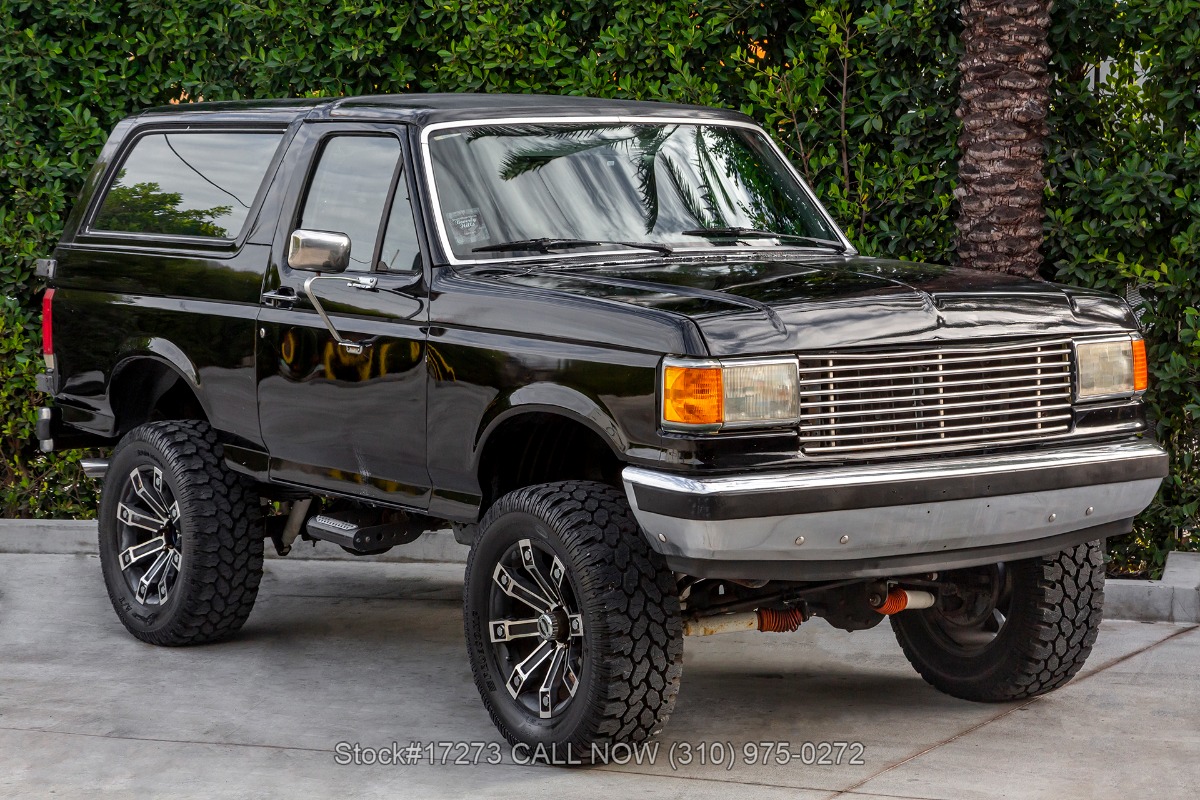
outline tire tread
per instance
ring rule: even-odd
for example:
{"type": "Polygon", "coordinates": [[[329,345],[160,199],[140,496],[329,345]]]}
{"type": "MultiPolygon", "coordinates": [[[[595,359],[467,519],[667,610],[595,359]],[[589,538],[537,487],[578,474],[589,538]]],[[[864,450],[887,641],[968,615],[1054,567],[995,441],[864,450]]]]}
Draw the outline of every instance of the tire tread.
{"type": "MultiPolygon", "coordinates": [[[[593,701],[582,725],[566,743],[576,755],[586,755],[594,745],[641,742],[663,728],[674,706],[682,675],[683,632],[675,579],[660,555],[651,549],[638,528],[623,491],[603,484],[583,481],[569,481],[532,486],[514,491],[497,501],[481,521],[481,532],[502,514],[519,511],[535,515],[557,531],[576,563],[576,576],[583,604],[588,596],[596,599],[601,608],[596,639],[604,645],[591,654],[601,692],[593,701]]],[[[514,745],[519,740],[492,706],[479,669],[475,670],[476,683],[495,726],[514,745]]],[[[467,584],[475,566],[473,548],[468,565],[467,584]]]]}
{"type": "MultiPolygon", "coordinates": [[[[166,627],[153,631],[141,630],[129,624],[117,593],[110,584],[107,589],[115,610],[132,634],[143,641],[162,646],[186,646],[220,641],[234,634],[243,626],[253,609],[262,575],[264,548],[260,502],[253,481],[225,467],[216,432],[205,422],[190,420],[149,422],[127,433],[114,455],[140,441],[150,445],[162,452],[176,471],[181,490],[177,499],[195,532],[189,554],[191,562],[177,580],[175,591],[184,591],[184,598],[166,627]]],[[[101,526],[102,551],[106,532],[101,526]]]]}
{"type": "Polygon", "coordinates": [[[1105,570],[1102,543],[1094,540],[1051,555],[1010,564],[1011,569],[1026,571],[1022,577],[1032,586],[1024,605],[1010,622],[1018,626],[1013,639],[1013,652],[1003,655],[1002,667],[994,670],[987,681],[948,680],[939,670],[931,668],[920,648],[906,633],[904,627],[895,616],[892,620],[893,628],[904,654],[924,680],[940,690],[963,699],[988,702],[1003,702],[1025,699],[1047,693],[1069,682],[1084,665],[1096,641],[1103,612],[1105,570]]]}

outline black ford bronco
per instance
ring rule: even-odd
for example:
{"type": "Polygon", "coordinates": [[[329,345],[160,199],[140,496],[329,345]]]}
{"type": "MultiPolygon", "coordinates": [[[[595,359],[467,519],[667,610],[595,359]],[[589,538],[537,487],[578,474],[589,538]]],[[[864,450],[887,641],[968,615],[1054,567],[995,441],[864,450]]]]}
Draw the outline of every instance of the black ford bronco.
{"type": "Polygon", "coordinates": [[[1109,295],[995,274],[859,256],[771,139],[742,114],[688,106],[533,96],[417,95],[174,106],[130,116],[113,130],[51,259],[42,260],[47,406],[38,424],[44,450],[115,444],[110,459],[87,461],[88,473],[103,477],[99,543],[103,575],[117,615],[135,637],[162,646],[215,641],[238,631],[252,611],[268,538],[282,556],[300,539],[328,542],[357,554],[376,554],[448,525],[470,550],[464,589],[465,640],[477,687],[494,722],[508,741],[572,749],[645,739],[663,726],[679,692],[684,637],[735,630],[790,631],[815,616],[848,631],[889,620],[905,654],[928,683],[959,698],[996,702],[1046,693],[1071,679],[1090,652],[1102,614],[1104,537],[1126,534],[1166,473],[1166,454],[1148,438],[1141,399],[1147,377],[1144,343],[1129,305],[1109,295]]]}

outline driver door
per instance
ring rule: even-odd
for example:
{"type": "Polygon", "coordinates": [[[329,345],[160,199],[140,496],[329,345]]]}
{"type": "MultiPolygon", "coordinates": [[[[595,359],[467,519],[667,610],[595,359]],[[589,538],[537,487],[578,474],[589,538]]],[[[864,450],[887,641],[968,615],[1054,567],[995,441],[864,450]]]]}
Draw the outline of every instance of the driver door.
{"type": "Polygon", "coordinates": [[[404,126],[312,123],[297,135],[300,161],[281,216],[262,297],[257,355],[258,413],[272,480],[416,508],[428,506],[430,482],[426,465],[426,370],[427,278],[410,199],[413,195],[404,126]],[[296,229],[345,234],[350,240],[349,266],[335,276],[291,267],[288,262],[288,241],[296,229]]]}

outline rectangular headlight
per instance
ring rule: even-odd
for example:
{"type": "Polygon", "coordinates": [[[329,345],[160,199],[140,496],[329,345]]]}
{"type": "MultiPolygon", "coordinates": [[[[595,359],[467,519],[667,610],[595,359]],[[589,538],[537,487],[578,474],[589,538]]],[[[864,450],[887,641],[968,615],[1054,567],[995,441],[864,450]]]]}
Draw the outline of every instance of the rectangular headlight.
{"type": "Polygon", "coordinates": [[[1148,383],[1148,374],[1144,340],[1139,337],[1123,337],[1119,339],[1075,342],[1077,369],[1077,386],[1076,399],[1083,400],[1127,396],[1146,390],[1148,383]]]}
{"type": "Polygon", "coordinates": [[[798,361],[794,358],[772,358],[741,361],[666,359],[663,365],[662,409],[661,422],[665,428],[679,430],[717,430],[723,428],[779,425],[797,421],[799,411],[798,361]]]}

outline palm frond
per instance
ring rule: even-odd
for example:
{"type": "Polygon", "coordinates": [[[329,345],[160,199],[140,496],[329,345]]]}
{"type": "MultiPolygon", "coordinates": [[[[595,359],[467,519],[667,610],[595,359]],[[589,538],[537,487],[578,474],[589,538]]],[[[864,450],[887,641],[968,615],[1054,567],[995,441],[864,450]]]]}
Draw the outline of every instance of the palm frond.
{"type": "Polygon", "coordinates": [[[504,180],[510,180],[522,174],[538,169],[556,159],[584,152],[609,145],[609,141],[599,140],[588,141],[564,141],[551,144],[530,146],[508,153],[502,161],[500,175],[504,180]]]}
{"type": "Polygon", "coordinates": [[[686,179],[678,165],[668,157],[663,157],[662,162],[673,187],[689,212],[701,227],[716,227],[721,223],[713,224],[717,221],[704,209],[705,203],[703,197],[698,197],[686,179]]]}

